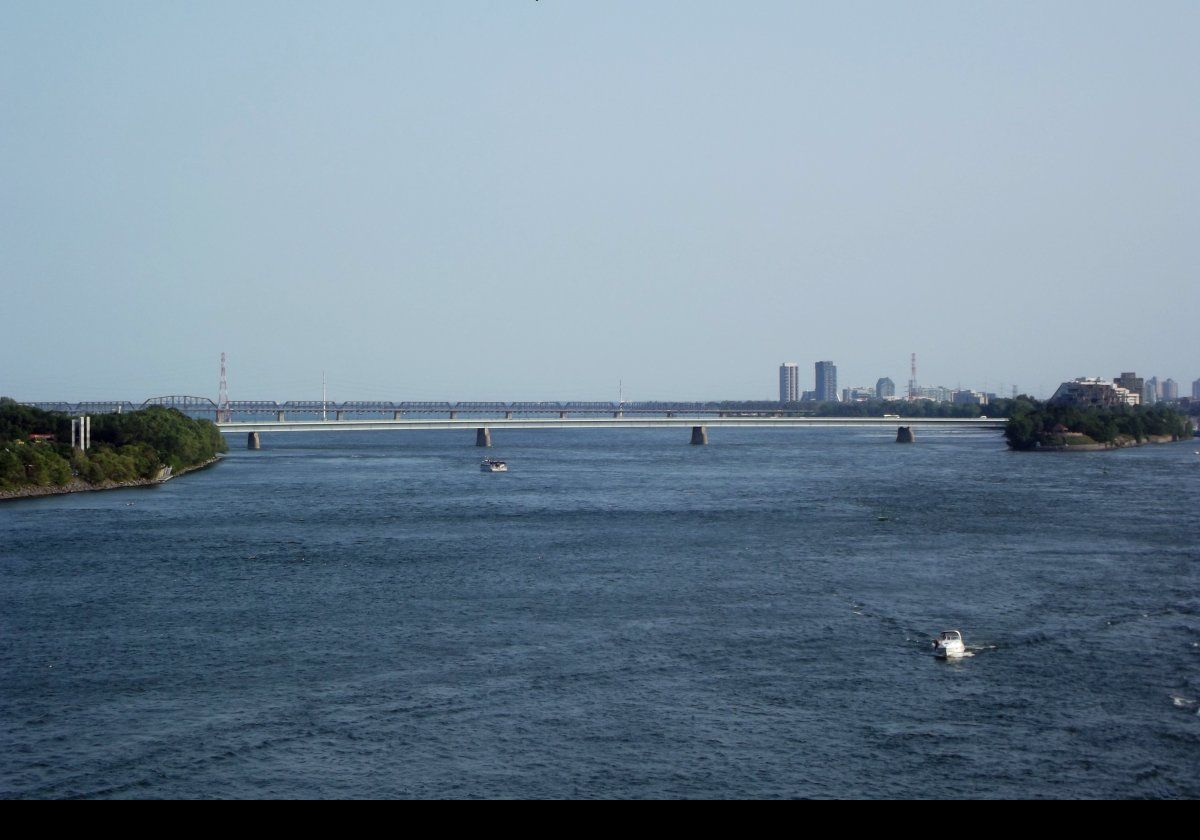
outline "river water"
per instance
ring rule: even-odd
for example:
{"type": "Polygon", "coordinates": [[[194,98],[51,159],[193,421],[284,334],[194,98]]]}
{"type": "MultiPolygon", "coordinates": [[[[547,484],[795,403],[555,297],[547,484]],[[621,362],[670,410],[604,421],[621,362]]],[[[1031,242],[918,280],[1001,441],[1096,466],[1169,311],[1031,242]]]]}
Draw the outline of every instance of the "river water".
{"type": "Polygon", "coordinates": [[[1013,454],[994,431],[918,431],[917,445],[896,445],[887,431],[866,429],[714,429],[709,447],[687,446],[687,430],[497,431],[491,455],[509,460],[509,474],[482,474],[471,433],[268,434],[259,453],[235,448],[219,465],[157,487],[8,502],[0,505],[0,797],[1196,797],[1200,795],[1200,465],[1190,442],[1105,453],[1013,454]],[[949,627],[962,630],[975,656],[954,664],[933,660],[928,640],[949,627]]]}

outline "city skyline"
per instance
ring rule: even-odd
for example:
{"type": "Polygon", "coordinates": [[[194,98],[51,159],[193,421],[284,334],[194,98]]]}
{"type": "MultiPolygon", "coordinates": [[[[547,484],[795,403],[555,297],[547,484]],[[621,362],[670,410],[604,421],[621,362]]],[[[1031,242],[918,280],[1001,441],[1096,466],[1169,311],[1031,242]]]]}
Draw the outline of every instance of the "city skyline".
{"type": "MultiPolygon", "coordinates": [[[[840,401],[843,389],[878,392],[885,381],[893,399],[903,399],[907,396],[897,392],[893,376],[880,376],[872,386],[868,377],[852,380],[839,376],[837,363],[830,360],[813,362],[814,374],[810,381],[801,377],[799,363],[785,362],[778,365],[777,389],[773,397],[764,391],[750,396],[721,394],[683,395],[641,394],[627,390],[623,381],[618,381],[614,394],[506,394],[494,395],[396,392],[390,393],[376,385],[338,383],[330,380],[326,372],[321,372],[314,381],[296,380],[291,386],[294,390],[285,394],[278,387],[270,386],[258,391],[233,387],[234,399],[328,399],[332,402],[362,399],[406,398],[511,400],[532,399],[601,399],[606,401],[705,400],[785,401],[785,389],[790,388],[798,400],[818,395],[818,371],[822,365],[832,366],[831,400],[840,401]],[[805,387],[811,380],[813,388],[805,387]]],[[[926,381],[917,371],[921,391],[939,391],[946,400],[954,392],[973,392],[1007,398],[1018,393],[1040,399],[1049,399],[1061,384],[1079,379],[1104,379],[1142,392],[1144,383],[1143,401],[1149,404],[1161,400],[1172,400],[1188,397],[1200,400],[1200,377],[1187,386],[1188,379],[1156,376],[1141,377],[1127,371],[1109,376],[1093,373],[1063,377],[1045,392],[1034,392],[1015,383],[957,382],[952,385],[926,381]]],[[[184,394],[218,400],[220,383],[215,379],[212,388],[170,388],[136,393],[101,390],[86,386],[74,392],[23,394],[5,391],[5,381],[0,381],[0,395],[26,402],[149,399],[153,397],[184,394]]],[[[235,384],[237,380],[237,367],[231,367],[235,384]]],[[[211,369],[218,372],[222,359],[211,369]]]]}

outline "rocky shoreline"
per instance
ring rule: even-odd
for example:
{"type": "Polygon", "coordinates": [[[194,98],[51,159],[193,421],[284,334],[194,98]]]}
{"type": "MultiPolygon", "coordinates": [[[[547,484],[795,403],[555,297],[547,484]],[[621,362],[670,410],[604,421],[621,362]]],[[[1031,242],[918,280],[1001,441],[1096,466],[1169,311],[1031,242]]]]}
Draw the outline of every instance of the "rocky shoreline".
{"type": "Polygon", "coordinates": [[[1170,435],[1152,435],[1140,441],[1134,438],[1126,436],[1120,436],[1114,442],[1106,443],[1041,445],[1030,451],[1041,452],[1083,452],[1106,451],[1135,447],[1151,444],[1160,444],[1186,441],[1188,439],[1170,435]]]}
{"type": "Polygon", "coordinates": [[[0,490],[0,502],[11,500],[73,493],[109,490],[136,487],[156,486],[165,483],[173,478],[206,468],[222,459],[223,455],[217,455],[207,461],[185,469],[177,473],[170,473],[160,478],[144,479],[122,482],[114,482],[110,481],[99,484],[90,484],[75,477],[65,485],[37,486],[22,487],[10,490],[0,490]]]}

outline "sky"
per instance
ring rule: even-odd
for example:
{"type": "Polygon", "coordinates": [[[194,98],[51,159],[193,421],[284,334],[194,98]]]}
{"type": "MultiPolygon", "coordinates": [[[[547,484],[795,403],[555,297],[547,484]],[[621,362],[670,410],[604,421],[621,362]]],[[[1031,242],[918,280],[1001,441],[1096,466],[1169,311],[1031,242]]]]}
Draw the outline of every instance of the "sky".
{"type": "Polygon", "coordinates": [[[24,400],[140,399],[173,393],[217,397],[220,353],[226,352],[231,399],[319,399],[324,374],[330,400],[774,399],[781,361],[801,363],[801,388],[813,388],[813,361],[833,359],[843,388],[891,377],[903,390],[914,351],[920,383],[1049,395],[1062,379],[1134,372],[1191,383],[1200,373],[1200,2],[710,2],[535,0],[427,3],[204,2],[0,3],[0,393],[24,400]]]}

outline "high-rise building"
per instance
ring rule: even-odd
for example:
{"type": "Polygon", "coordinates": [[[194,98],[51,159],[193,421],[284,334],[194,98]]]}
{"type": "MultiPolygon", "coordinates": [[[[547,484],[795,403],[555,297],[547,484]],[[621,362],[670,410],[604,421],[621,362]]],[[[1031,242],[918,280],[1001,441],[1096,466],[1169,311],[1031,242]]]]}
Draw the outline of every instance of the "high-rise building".
{"type": "Polygon", "coordinates": [[[830,361],[817,361],[815,365],[815,380],[816,399],[821,402],[838,400],[837,381],[837,373],[836,366],[830,361]]]}
{"type": "Polygon", "coordinates": [[[1192,399],[1195,400],[1200,401],[1200,378],[1192,382],[1192,399]]]}
{"type": "Polygon", "coordinates": [[[1161,389],[1161,396],[1163,401],[1177,401],[1179,398],[1179,391],[1178,384],[1175,380],[1168,378],[1162,382],[1161,389]]]}
{"type": "Polygon", "coordinates": [[[1145,382],[1141,377],[1137,377],[1135,372],[1122,372],[1120,376],[1114,380],[1115,385],[1126,390],[1138,398],[1139,405],[1143,401],[1145,392],[1145,382]]]}
{"type": "Polygon", "coordinates": [[[880,399],[891,399],[895,397],[895,383],[888,377],[878,379],[875,390],[876,397],[880,399]]]}
{"type": "Polygon", "coordinates": [[[1145,381],[1142,404],[1149,405],[1153,405],[1157,403],[1161,395],[1160,387],[1157,377],[1152,377],[1145,381]]]}
{"type": "Polygon", "coordinates": [[[800,394],[798,380],[798,364],[790,362],[784,362],[779,369],[779,399],[781,403],[792,403],[800,400],[800,394]]]}

